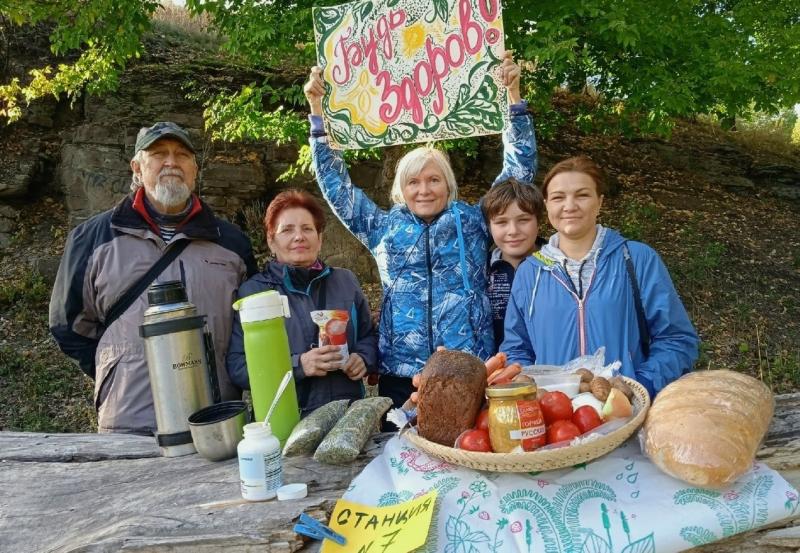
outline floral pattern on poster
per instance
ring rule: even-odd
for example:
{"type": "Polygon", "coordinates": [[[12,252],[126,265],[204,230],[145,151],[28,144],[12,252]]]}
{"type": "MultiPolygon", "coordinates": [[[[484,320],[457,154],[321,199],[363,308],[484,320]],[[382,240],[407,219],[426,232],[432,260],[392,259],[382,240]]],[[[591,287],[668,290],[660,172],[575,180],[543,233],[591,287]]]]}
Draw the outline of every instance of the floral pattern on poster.
{"type": "Polygon", "coordinates": [[[313,9],[313,18],[317,47],[318,64],[323,70],[326,92],[323,102],[324,117],[331,144],[336,148],[355,149],[500,133],[508,124],[508,101],[498,72],[504,47],[502,16],[499,0],[369,0],[313,9]]]}

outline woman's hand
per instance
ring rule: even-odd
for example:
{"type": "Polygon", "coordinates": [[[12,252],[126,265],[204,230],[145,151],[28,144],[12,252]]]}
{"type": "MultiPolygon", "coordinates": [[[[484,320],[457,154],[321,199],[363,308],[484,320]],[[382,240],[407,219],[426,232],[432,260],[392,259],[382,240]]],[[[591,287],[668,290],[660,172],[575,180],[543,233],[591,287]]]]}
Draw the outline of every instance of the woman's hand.
{"type": "Polygon", "coordinates": [[[322,77],[322,70],[317,65],[311,68],[308,81],[304,87],[304,93],[308,101],[311,115],[322,115],[322,98],[325,93],[324,85],[322,77]]]}
{"type": "Polygon", "coordinates": [[[503,57],[503,61],[500,68],[501,70],[503,85],[507,88],[509,104],[515,104],[521,102],[520,87],[520,75],[521,71],[519,66],[513,60],[513,53],[510,51],[505,51],[503,57]]]}
{"type": "Polygon", "coordinates": [[[327,372],[337,370],[342,368],[342,354],[339,346],[329,345],[317,348],[313,348],[300,356],[300,361],[304,374],[309,377],[316,377],[325,376],[327,372]]]}
{"type": "Polygon", "coordinates": [[[358,353],[351,353],[347,361],[342,368],[343,372],[352,380],[359,380],[366,375],[367,369],[363,359],[358,353]]]}

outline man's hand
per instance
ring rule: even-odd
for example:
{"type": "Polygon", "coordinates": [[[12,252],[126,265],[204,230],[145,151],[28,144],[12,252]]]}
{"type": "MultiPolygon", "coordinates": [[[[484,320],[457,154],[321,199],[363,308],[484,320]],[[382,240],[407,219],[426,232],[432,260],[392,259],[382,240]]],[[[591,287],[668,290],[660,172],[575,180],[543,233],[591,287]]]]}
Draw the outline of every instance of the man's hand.
{"type": "Polygon", "coordinates": [[[509,104],[515,104],[521,102],[520,87],[520,76],[521,72],[520,68],[513,60],[513,53],[510,51],[505,51],[503,57],[503,61],[500,68],[502,76],[503,85],[507,88],[509,104]]]}
{"type": "Polygon", "coordinates": [[[358,353],[351,353],[347,361],[342,368],[343,372],[352,380],[359,380],[366,375],[367,369],[363,359],[358,353]]]}
{"type": "Polygon", "coordinates": [[[339,346],[329,345],[317,348],[313,348],[300,356],[300,363],[305,375],[309,377],[316,377],[325,376],[327,372],[337,370],[342,368],[342,355],[339,346]]]}
{"type": "Polygon", "coordinates": [[[304,87],[304,93],[308,101],[310,109],[310,113],[313,115],[322,115],[322,98],[325,92],[321,68],[315,66],[311,68],[308,81],[304,87]]]}

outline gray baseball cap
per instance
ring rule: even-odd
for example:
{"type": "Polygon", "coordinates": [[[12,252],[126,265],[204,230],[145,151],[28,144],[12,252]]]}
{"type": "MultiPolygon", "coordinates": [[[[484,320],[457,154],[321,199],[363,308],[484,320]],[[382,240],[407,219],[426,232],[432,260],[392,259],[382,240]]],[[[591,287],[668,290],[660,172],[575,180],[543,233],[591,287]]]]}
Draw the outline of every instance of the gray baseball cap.
{"type": "Polygon", "coordinates": [[[141,128],[137,136],[134,155],[140,151],[145,150],[158,140],[164,138],[172,138],[178,140],[194,153],[196,152],[187,132],[181,127],[175,123],[171,122],[158,122],[150,127],[141,128]]]}

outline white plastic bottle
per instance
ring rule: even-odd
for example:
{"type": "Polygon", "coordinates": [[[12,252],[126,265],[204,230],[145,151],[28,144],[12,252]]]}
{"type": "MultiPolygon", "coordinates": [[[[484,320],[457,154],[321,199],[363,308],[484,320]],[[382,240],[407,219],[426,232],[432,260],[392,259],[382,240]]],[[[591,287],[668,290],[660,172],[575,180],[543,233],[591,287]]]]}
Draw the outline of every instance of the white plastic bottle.
{"type": "Polygon", "coordinates": [[[260,422],[244,425],[244,439],[239,443],[237,448],[240,474],[241,492],[244,499],[251,501],[262,501],[275,497],[277,489],[282,486],[282,468],[281,449],[279,440],[272,434],[271,427],[260,422]]]}

